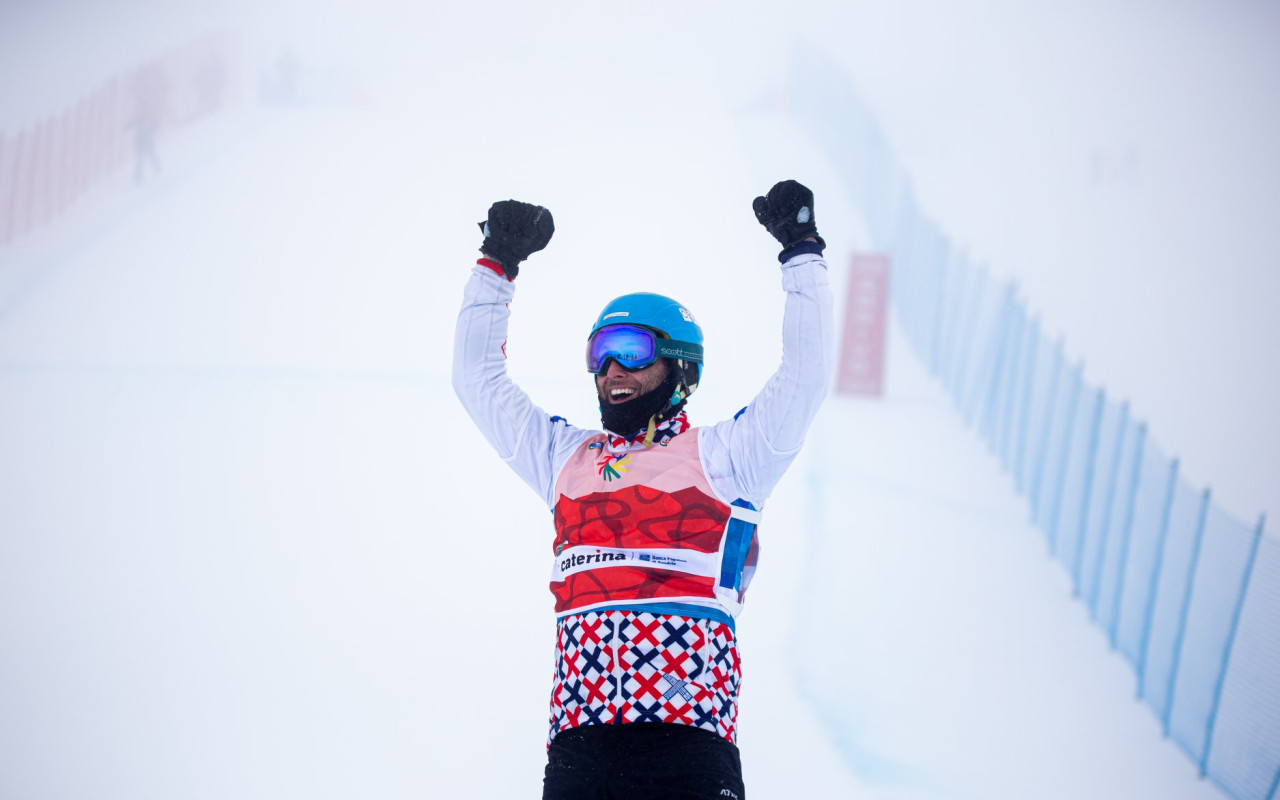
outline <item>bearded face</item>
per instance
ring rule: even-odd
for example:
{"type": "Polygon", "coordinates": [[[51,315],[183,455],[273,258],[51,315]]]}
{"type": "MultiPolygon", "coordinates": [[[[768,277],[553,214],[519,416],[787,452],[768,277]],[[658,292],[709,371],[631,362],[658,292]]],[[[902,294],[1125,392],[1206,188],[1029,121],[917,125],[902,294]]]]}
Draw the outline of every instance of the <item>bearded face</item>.
{"type": "Polygon", "coordinates": [[[658,388],[668,376],[669,368],[665,360],[660,359],[649,366],[635,371],[624,370],[616,361],[611,360],[605,373],[595,377],[596,384],[601,407],[614,406],[629,402],[658,388]]]}
{"type": "Polygon", "coordinates": [[[603,375],[596,375],[595,380],[602,422],[605,429],[621,436],[629,436],[646,428],[653,421],[660,422],[684,407],[684,393],[677,397],[676,392],[680,384],[680,374],[670,361],[663,359],[646,368],[630,372],[610,361],[603,375]]]}

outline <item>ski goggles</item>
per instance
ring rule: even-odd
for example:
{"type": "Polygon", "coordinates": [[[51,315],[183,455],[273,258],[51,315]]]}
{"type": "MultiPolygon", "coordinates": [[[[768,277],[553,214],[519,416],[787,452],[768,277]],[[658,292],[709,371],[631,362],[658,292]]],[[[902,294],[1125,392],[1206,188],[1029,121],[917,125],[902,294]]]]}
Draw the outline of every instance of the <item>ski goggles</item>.
{"type": "Polygon", "coordinates": [[[629,324],[616,324],[600,328],[589,339],[587,349],[587,365],[589,373],[600,374],[605,371],[608,361],[612,359],[629,372],[650,366],[660,358],[671,358],[697,362],[702,362],[703,350],[701,345],[662,338],[649,329],[629,324]]]}

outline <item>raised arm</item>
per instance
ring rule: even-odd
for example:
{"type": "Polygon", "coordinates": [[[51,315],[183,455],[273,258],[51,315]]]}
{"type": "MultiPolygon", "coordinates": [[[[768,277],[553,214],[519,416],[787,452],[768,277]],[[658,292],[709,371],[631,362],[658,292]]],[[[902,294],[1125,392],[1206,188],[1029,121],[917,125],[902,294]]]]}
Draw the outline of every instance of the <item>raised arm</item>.
{"type": "Polygon", "coordinates": [[[799,451],[809,427],[826,394],[834,361],[833,304],[823,252],[826,243],[818,235],[814,218],[812,192],[793,180],[777,183],[766,196],[756,198],[753,206],[757,219],[781,243],[782,285],[787,294],[783,324],[783,351],[781,365],[746,409],[734,418],[705,431],[704,445],[709,467],[722,492],[761,506],[799,451]]]}
{"type": "Polygon", "coordinates": [[[481,227],[485,235],[481,258],[472,269],[455,329],[452,379],[454,390],[470,417],[503,460],[551,506],[556,475],[576,446],[590,435],[546,414],[507,376],[505,348],[515,278],[522,260],[546,246],[555,230],[550,212],[541,207],[510,200],[494,203],[481,227]]]}

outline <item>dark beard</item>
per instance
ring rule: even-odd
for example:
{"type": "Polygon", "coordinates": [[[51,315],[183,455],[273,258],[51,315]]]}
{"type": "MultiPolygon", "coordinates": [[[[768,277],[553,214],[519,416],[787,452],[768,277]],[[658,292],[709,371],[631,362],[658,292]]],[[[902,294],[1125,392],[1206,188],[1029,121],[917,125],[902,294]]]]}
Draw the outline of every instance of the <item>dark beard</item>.
{"type": "Polygon", "coordinates": [[[669,364],[668,375],[656,389],[620,404],[610,404],[602,397],[600,401],[601,418],[604,429],[612,433],[629,438],[646,429],[651,418],[658,415],[658,423],[668,418],[684,407],[686,400],[682,398],[674,407],[669,406],[670,399],[680,381],[680,370],[669,364]]]}

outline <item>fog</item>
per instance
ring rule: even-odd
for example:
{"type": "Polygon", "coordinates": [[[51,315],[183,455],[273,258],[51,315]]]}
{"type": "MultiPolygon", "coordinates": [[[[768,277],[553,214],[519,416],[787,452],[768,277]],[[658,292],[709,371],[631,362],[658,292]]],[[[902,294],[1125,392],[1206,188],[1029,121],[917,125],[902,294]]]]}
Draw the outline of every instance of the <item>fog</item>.
{"type": "MultiPolygon", "coordinates": [[[[542,756],[551,617],[541,565],[550,536],[544,510],[484,446],[447,388],[452,322],[488,203],[511,196],[551,207],[558,227],[552,245],[525,265],[513,311],[510,370],[544,408],[590,427],[598,415],[579,361],[585,328],[606,300],[628,290],[663,290],[695,309],[707,333],[708,377],[690,410],[709,424],[741,408],[777,364],[781,308],[771,242],[750,215],[750,198],[788,176],[812,186],[838,293],[849,254],[873,247],[848,188],[797,123],[785,88],[796,49],[814,49],[837,64],[875,111],[927,214],[997,276],[1013,277],[1044,326],[1110,395],[1125,398],[1190,480],[1243,520],[1280,507],[1280,416],[1275,414],[1280,172],[1280,9],[1268,2],[892,3],[527,4],[11,2],[0,14],[0,272],[0,636],[0,785],[8,796],[479,796],[534,793],[542,756]],[[132,127],[84,128],[79,141],[110,140],[114,160],[41,217],[13,161],[17,138],[163,57],[192,65],[213,53],[224,72],[216,93],[174,83],[150,165],[137,158],[132,127]],[[484,595],[461,598],[468,574],[446,546],[468,536],[510,548],[484,595]],[[457,667],[496,636],[509,663],[457,667]]],[[[1012,537],[1019,500],[984,467],[901,341],[890,351],[890,387],[882,406],[830,400],[815,458],[842,459],[828,484],[807,459],[783,483],[769,510],[776,535],[742,624],[751,690],[742,714],[749,787],[768,797],[790,788],[885,797],[1038,796],[1213,796],[1126,694],[1124,670],[1089,633],[1047,565],[1012,537]],[[973,684],[916,696],[889,655],[805,689],[815,670],[792,654],[823,652],[804,594],[818,544],[781,545],[783,531],[897,529],[912,501],[893,505],[899,478],[947,500],[902,528],[903,552],[882,541],[843,556],[893,560],[905,552],[946,553],[953,491],[929,476],[972,470],[977,511],[952,531],[984,542],[965,568],[1010,581],[1005,620],[971,630],[984,661],[963,675],[1050,667],[1018,661],[1014,629],[1079,656],[1051,712],[1081,705],[1076,749],[996,738],[1021,772],[941,734],[915,741],[937,702],[957,698],[950,721],[1016,719],[1028,695],[1001,695],[987,710],[966,705],[973,684]],[[1081,778],[1098,751],[1112,744],[1127,755],[1110,784],[1081,778]],[[813,509],[843,481],[866,502],[847,519],[813,509]],[[823,719],[824,697],[838,696],[861,716],[823,719]],[[1047,581],[1062,595],[1060,608],[1038,593],[1047,581]],[[1044,610],[1037,624],[1017,617],[1022,606],[1044,610]]],[[[932,593],[881,615],[873,603],[849,618],[850,636],[917,630],[994,612],[937,569],[932,593]]],[[[892,594],[894,574],[860,563],[859,584],[892,594]]]]}
{"type": "MultiPolygon", "coordinates": [[[[575,153],[591,151],[574,137],[581,119],[609,119],[638,130],[675,119],[688,131],[711,111],[770,102],[796,44],[819,48],[843,66],[874,108],[912,177],[924,206],[961,245],[999,274],[1014,276],[1049,330],[1065,336],[1070,355],[1085,360],[1089,378],[1130,401],[1192,477],[1244,518],[1276,506],[1280,493],[1280,423],[1268,406],[1277,389],[1268,354],[1280,335],[1270,304],[1279,287],[1274,189],[1279,179],[1276,37],[1280,10],[1259,1],[1106,4],[942,3],[918,0],[904,3],[715,3],[614,10],[587,3],[485,5],[301,3],[6,3],[0,66],[0,128],[11,133],[164,49],[213,31],[230,31],[238,43],[238,68],[248,94],[285,59],[293,59],[300,98],[310,103],[352,101],[402,113],[405,130],[499,130],[513,142],[545,135],[575,153]]],[[[471,171],[466,183],[481,196],[606,192],[610,203],[625,203],[625,187],[525,184],[519,167],[471,171]]],[[[445,186],[395,186],[408,204],[445,186]]]]}

